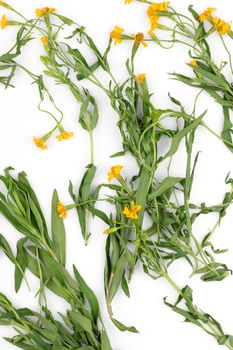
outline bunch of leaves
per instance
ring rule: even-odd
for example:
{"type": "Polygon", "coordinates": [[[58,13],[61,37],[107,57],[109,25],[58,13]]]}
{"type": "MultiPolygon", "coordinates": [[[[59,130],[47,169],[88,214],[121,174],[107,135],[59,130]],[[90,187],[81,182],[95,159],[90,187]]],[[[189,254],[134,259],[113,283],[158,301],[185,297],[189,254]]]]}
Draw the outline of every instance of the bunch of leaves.
{"type": "Polygon", "coordinates": [[[5,296],[1,296],[1,324],[13,325],[17,331],[18,336],[6,340],[23,349],[63,349],[87,349],[110,350],[111,348],[106,332],[101,319],[98,302],[93,292],[87,285],[74,265],[74,276],[73,278],[65,267],[66,253],[66,235],[63,221],[58,215],[57,210],[58,194],[54,191],[52,202],[52,218],[51,235],[49,234],[42,210],[36,195],[26,177],[25,173],[20,173],[16,180],[11,174],[9,167],[0,178],[7,190],[7,196],[0,192],[0,212],[16,229],[25,236],[17,242],[17,253],[15,258],[5,237],[1,235],[1,248],[15,266],[15,285],[16,293],[20,288],[26,268],[40,280],[40,287],[38,291],[41,313],[37,313],[27,309],[15,309],[5,296]],[[48,308],[46,298],[46,288],[48,288],[58,296],[64,299],[70,305],[66,315],[60,315],[61,320],[56,320],[48,308]]]}
{"type": "MultiPolygon", "coordinates": [[[[159,110],[151,103],[151,95],[148,89],[146,79],[139,86],[134,80],[134,59],[138,50],[139,46],[134,42],[131,57],[126,64],[130,78],[121,84],[117,83],[112,73],[105,69],[111,80],[108,89],[97,78],[94,71],[82,78],[90,80],[107,94],[112,106],[119,116],[118,126],[123,140],[123,151],[113,155],[115,157],[129,152],[134,158],[139,166],[139,173],[130,180],[130,186],[125,181],[114,188],[117,194],[108,201],[115,206],[116,216],[107,218],[104,212],[93,209],[94,215],[99,216],[109,227],[109,235],[106,246],[105,291],[109,315],[118,328],[122,330],[136,331],[134,327],[127,327],[113,317],[111,303],[121,284],[125,294],[130,295],[126,277],[127,270],[131,279],[137,262],[149,258],[145,253],[143,259],[139,247],[142,233],[148,237],[144,242],[144,251],[150,249],[153,254],[159,252],[160,260],[166,261],[166,270],[171,263],[180,258],[185,258],[193,269],[193,274],[201,274],[204,281],[215,281],[224,279],[229,273],[228,267],[224,264],[215,261],[212,253],[218,253],[224,251],[215,250],[209,240],[213,233],[207,235],[200,243],[191,230],[196,217],[213,211],[219,214],[218,222],[220,223],[223,211],[232,203],[232,192],[226,193],[223,204],[208,207],[204,204],[198,205],[190,203],[190,196],[198,155],[192,160],[192,149],[196,128],[201,125],[205,126],[203,119],[205,112],[197,118],[186,113],[180,102],[171,97],[172,101],[179,106],[179,110],[159,110]],[[161,163],[172,158],[179,148],[183,140],[186,144],[187,156],[186,176],[182,178],[173,177],[169,175],[159,182],[156,178],[156,172],[161,163]],[[134,201],[142,206],[137,224],[133,225],[127,221],[122,213],[124,206],[134,201]],[[164,138],[170,138],[170,148],[166,154],[159,155],[159,142],[164,138]],[[168,129],[162,124],[165,117],[176,121],[177,129],[168,129]],[[151,226],[148,230],[143,229],[143,220],[145,215],[149,215],[151,226]],[[176,191],[183,193],[183,204],[174,201],[176,191]],[[207,251],[210,246],[213,252],[207,251]]],[[[79,66],[74,67],[74,58],[70,48],[64,52],[66,56],[67,70],[73,69],[77,80],[82,72],[79,66]]],[[[143,262],[144,271],[153,277],[154,272],[160,272],[152,263],[146,266],[143,262]]],[[[159,273],[157,277],[165,277],[170,282],[170,275],[159,273]]],[[[87,46],[96,54],[96,47],[87,46]]],[[[78,36],[77,43],[82,43],[78,36]]],[[[105,53],[110,51],[108,46],[105,53]]],[[[91,67],[98,66],[92,63],[91,67]]],[[[108,56],[104,55],[106,61],[108,56]]],[[[80,34],[80,29],[76,33],[80,34]]]]}
{"type": "MultiPolygon", "coordinates": [[[[232,89],[232,83],[229,79],[229,68],[232,75],[233,69],[231,53],[222,34],[218,34],[210,20],[210,27],[200,20],[200,15],[194,9],[192,5],[188,6],[189,16],[178,12],[173,8],[170,5],[167,10],[158,13],[159,16],[167,18],[169,21],[166,26],[158,25],[158,29],[161,29],[165,33],[171,34],[171,37],[167,39],[162,38],[158,38],[156,31],[151,35],[150,41],[154,41],[158,45],[167,49],[172,47],[177,43],[189,48],[189,54],[190,58],[195,63],[192,67],[195,76],[187,76],[183,74],[175,73],[170,74],[175,79],[193,87],[198,88],[210,95],[223,109],[223,125],[221,135],[221,139],[230,151],[233,152],[232,133],[232,124],[230,116],[232,109],[233,94],[232,89]],[[217,63],[213,57],[213,53],[215,48],[210,45],[209,38],[214,35],[218,35],[220,39],[220,43],[227,54],[227,61],[225,57],[220,63],[217,63]]],[[[230,31],[228,37],[233,38],[232,30],[230,31]]]]}
{"type": "MultiPolygon", "coordinates": [[[[93,41],[85,32],[84,28],[78,26],[68,38],[77,39],[75,47],[59,41],[58,36],[51,37],[51,29],[46,33],[50,39],[46,57],[42,58],[42,62],[46,65],[48,75],[57,82],[67,84],[77,100],[82,103],[80,122],[83,127],[88,129],[89,108],[90,102],[95,112],[95,101],[84,89],[84,100],[78,86],[79,81],[86,79],[104,91],[108,97],[113,108],[117,113],[119,117],[118,125],[123,139],[123,151],[113,155],[118,156],[129,152],[135,159],[139,167],[138,174],[129,180],[129,184],[122,178],[120,184],[112,188],[116,193],[108,201],[114,205],[115,216],[107,217],[105,213],[88,204],[88,209],[95,215],[100,217],[109,227],[109,235],[106,245],[105,289],[108,309],[113,322],[122,330],[137,331],[133,328],[124,326],[112,316],[111,303],[121,284],[126,294],[130,295],[125,273],[129,270],[129,279],[131,278],[137,262],[140,261],[146,272],[154,278],[163,277],[178,291],[179,298],[183,298],[183,293],[171,279],[168,273],[168,266],[177,259],[185,258],[192,267],[194,273],[201,273],[204,281],[221,280],[228,274],[229,270],[224,264],[216,262],[208,247],[215,253],[221,251],[215,250],[209,240],[218,225],[205,237],[203,241],[199,242],[193,233],[192,226],[196,218],[202,214],[215,212],[219,215],[218,224],[232,201],[232,191],[226,194],[222,204],[210,207],[203,204],[199,205],[190,203],[190,197],[194,174],[198,156],[192,159],[192,149],[195,133],[198,126],[206,126],[203,120],[205,113],[196,118],[194,113],[190,115],[186,113],[179,101],[171,98],[174,103],[179,106],[179,110],[160,110],[151,103],[151,95],[148,89],[146,79],[140,85],[134,81],[134,59],[140,46],[135,42],[129,59],[126,64],[129,77],[124,83],[118,83],[110,69],[107,59],[112,43],[111,39],[103,56],[93,41]],[[168,175],[158,182],[156,175],[159,166],[164,160],[171,161],[181,144],[185,140],[187,155],[186,176],[181,178],[168,175]],[[141,205],[138,221],[134,223],[126,219],[122,212],[125,206],[132,201],[141,205]],[[86,44],[94,55],[94,63],[89,64],[77,46],[86,44]],[[97,68],[103,69],[110,79],[107,87],[94,75],[97,68]],[[170,147],[167,153],[159,154],[160,141],[165,138],[170,140],[170,147]],[[162,124],[166,117],[176,122],[176,128],[169,129],[162,124]],[[144,228],[144,216],[148,216],[152,226],[148,229],[144,228]],[[180,204],[176,199],[176,193],[182,194],[184,201],[180,204]],[[54,73],[62,69],[61,76],[54,73]]],[[[88,181],[85,193],[79,192],[79,198],[73,196],[77,208],[81,207],[82,200],[96,200],[99,189],[104,186],[100,185],[94,193],[90,191],[88,181]]],[[[84,238],[88,238],[88,232],[85,225],[83,225],[84,238]]],[[[87,175],[92,177],[94,169],[90,167],[87,171],[87,175]]],[[[209,317],[206,322],[211,329],[213,318],[209,317]]],[[[203,315],[199,313],[196,317],[201,325],[203,315]]],[[[85,215],[79,208],[78,211],[79,219],[85,215]]],[[[217,331],[212,334],[219,342],[219,335],[217,331]]],[[[228,340],[232,338],[227,337],[225,343],[229,348],[228,340]]],[[[197,324],[193,317],[191,322],[197,324]]],[[[210,333],[208,329],[202,327],[206,331],[210,333]]]]}

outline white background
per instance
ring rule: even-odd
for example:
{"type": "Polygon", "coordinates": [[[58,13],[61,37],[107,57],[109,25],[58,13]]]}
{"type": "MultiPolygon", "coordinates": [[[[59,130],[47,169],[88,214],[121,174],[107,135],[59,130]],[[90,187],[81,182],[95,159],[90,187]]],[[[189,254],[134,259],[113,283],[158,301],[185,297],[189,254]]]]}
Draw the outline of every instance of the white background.
{"type": "MultiPolygon", "coordinates": [[[[67,204],[71,203],[67,190],[69,178],[77,186],[89,161],[89,149],[88,136],[81,128],[77,121],[79,108],[65,87],[55,87],[51,82],[47,82],[58,104],[65,113],[65,129],[75,132],[75,137],[66,142],[59,142],[54,138],[49,141],[49,149],[43,152],[34,146],[32,140],[33,135],[40,136],[53,125],[51,120],[37,110],[38,96],[36,88],[25,74],[18,71],[14,80],[16,88],[5,90],[1,86],[0,115],[0,163],[1,171],[10,164],[18,171],[26,171],[30,180],[38,194],[47,219],[50,220],[50,202],[53,189],[57,188],[63,201],[67,204]]],[[[101,233],[106,227],[96,219],[91,228],[92,236],[88,247],[84,247],[75,211],[70,213],[66,221],[68,269],[75,263],[99,298],[104,318],[114,350],[168,349],[191,350],[219,349],[219,346],[210,337],[194,326],[183,323],[181,318],[163,305],[162,298],[167,295],[173,301],[176,294],[164,280],[153,281],[138,268],[131,283],[131,299],[127,299],[120,291],[114,302],[115,317],[127,324],[133,324],[140,330],[140,334],[120,333],[108,320],[104,299],[103,284],[104,249],[106,236],[101,233]]],[[[108,34],[116,23],[130,33],[148,30],[145,5],[136,3],[127,6],[120,0],[100,0],[96,1],[72,0],[52,0],[44,1],[12,0],[11,5],[16,7],[27,17],[33,16],[35,8],[45,6],[56,7],[58,12],[68,16],[86,27],[103,51],[108,40],[108,34]]],[[[194,95],[198,92],[178,82],[169,80],[167,73],[175,71],[192,74],[191,69],[184,64],[189,61],[187,49],[179,45],[171,50],[163,50],[152,43],[146,50],[142,48],[137,60],[137,73],[147,73],[150,88],[154,93],[154,101],[157,107],[167,108],[172,106],[167,97],[168,92],[182,101],[188,111],[192,111],[194,95]]],[[[228,172],[233,170],[232,155],[221,143],[204,129],[199,129],[194,149],[202,151],[197,171],[192,198],[198,202],[206,201],[210,205],[222,201],[223,193],[230,188],[223,183],[228,172]]],[[[180,261],[171,266],[170,273],[181,287],[189,283],[194,290],[195,301],[198,306],[211,314],[222,323],[227,333],[233,333],[232,320],[233,297],[233,277],[220,282],[203,284],[198,277],[188,278],[191,271],[184,261],[180,261]]],[[[104,95],[92,87],[91,91],[96,97],[99,106],[100,120],[95,133],[95,163],[98,168],[96,183],[105,181],[108,168],[116,162],[108,157],[121,149],[121,140],[116,125],[117,117],[111,109],[104,95]]],[[[17,307],[26,306],[37,309],[37,302],[34,298],[38,285],[37,279],[26,273],[31,283],[31,293],[28,292],[24,284],[18,294],[14,293],[13,276],[13,267],[1,252],[0,275],[0,290],[13,300],[17,307]]],[[[219,258],[233,268],[232,210],[231,209],[213,238],[215,245],[220,248],[229,247],[229,252],[219,258]]],[[[209,97],[204,95],[200,98],[199,113],[208,108],[208,113],[204,121],[219,133],[222,125],[222,109],[209,97]]],[[[37,38],[25,49],[19,61],[38,73],[41,69],[39,55],[43,53],[43,47],[37,38]]],[[[112,49],[110,60],[119,81],[127,76],[124,64],[130,49],[130,44],[124,43],[112,49]]],[[[218,15],[230,21],[233,8],[232,0],[193,1],[196,9],[201,12],[208,6],[219,7],[218,15]]],[[[195,232],[198,237],[203,237],[218,219],[215,215],[205,217],[195,227],[195,232]]],[[[15,28],[7,27],[0,35],[0,53],[12,45],[16,32],[15,28]]],[[[0,231],[14,247],[17,239],[21,237],[1,216],[0,231]]],[[[184,176],[184,153],[181,152],[175,159],[172,174],[184,176]]],[[[217,37],[211,42],[216,60],[225,59],[225,54],[217,37]]],[[[116,161],[125,166],[123,175],[134,174],[134,163],[129,159],[123,158],[116,161]]],[[[65,305],[51,293],[47,293],[51,307],[55,310],[65,310],[65,305]]],[[[186,11],[190,1],[178,0],[172,4],[177,10],[186,11]]],[[[6,336],[12,334],[7,328],[0,327],[0,336],[6,336]]],[[[1,339],[0,348],[5,350],[14,348],[1,339]]],[[[15,19],[12,14],[8,13],[9,19],[15,19]]],[[[1,15],[6,11],[0,8],[1,15]]]]}

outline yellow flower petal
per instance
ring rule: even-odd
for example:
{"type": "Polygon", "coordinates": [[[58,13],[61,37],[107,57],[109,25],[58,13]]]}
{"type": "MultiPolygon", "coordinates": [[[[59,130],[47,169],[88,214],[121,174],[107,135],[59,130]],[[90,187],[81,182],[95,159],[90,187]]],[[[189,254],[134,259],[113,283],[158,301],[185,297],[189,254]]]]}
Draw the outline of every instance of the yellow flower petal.
{"type": "Polygon", "coordinates": [[[56,11],[56,9],[54,8],[45,7],[41,9],[36,9],[35,12],[37,17],[39,17],[46,14],[51,13],[56,11]]]}
{"type": "Polygon", "coordinates": [[[122,41],[121,37],[120,37],[124,30],[124,29],[118,26],[115,26],[113,30],[110,34],[111,39],[114,40],[114,45],[115,45],[122,42],[122,41]]]}
{"type": "Polygon", "coordinates": [[[136,45],[140,45],[141,44],[145,47],[149,46],[148,45],[144,40],[144,34],[140,32],[136,34],[133,34],[132,37],[134,38],[135,42],[136,45]]]}
{"type": "Polygon", "coordinates": [[[45,145],[44,141],[41,139],[34,137],[33,136],[33,140],[36,146],[41,149],[44,150],[45,150],[49,147],[46,145],[45,145]]]}
{"type": "Polygon", "coordinates": [[[123,168],[124,167],[120,165],[116,165],[111,167],[109,172],[108,173],[108,181],[111,182],[114,178],[118,178],[120,175],[121,171],[123,168]]]}
{"type": "Polygon", "coordinates": [[[0,23],[1,29],[5,29],[7,26],[8,24],[9,26],[9,22],[5,14],[3,15],[2,16],[0,23]]]}
{"type": "Polygon", "coordinates": [[[192,60],[192,62],[191,60],[189,64],[194,67],[197,67],[198,66],[198,62],[196,60],[192,60]]]}
{"type": "Polygon", "coordinates": [[[68,214],[67,215],[67,211],[65,207],[61,201],[58,201],[56,209],[59,217],[63,219],[67,218],[68,214]]]}
{"type": "Polygon", "coordinates": [[[214,26],[221,36],[222,35],[229,33],[231,30],[231,23],[228,23],[223,20],[219,19],[221,18],[216,17],[212,19],[212,22],[214,26]]]}
{"type": "Polygon", "coordinates": [[[65,131],[60,134],[61,135],[56,136],[59,141],[66,140],[70,139],[69,138],[74,136],[74,133],[73,132],[69,132],[65,131]]]}
{"type": "Polygon", "coordinates": [[[200,22],[204,22],[205,20],[209,19],[214,11],[216,11],[216,8],[207,8],[204,12],[200,14],[199,18],[200,22]]]}
{"type": "Polygon", "coordinates": [[[137,204],[135,204],[130,207],[132,208],[128,208],[126,205],[123,211],[123,213],[126,217],[131,219],[133,220],[137,220],[138,218],[138,212],[141,210],[142,206],[137,204]]]}
{"type": "Polygon", "coordinates": [[[139,75],[134,77],[134,80],[138,81],[141,85],[144,81],[145,80],[145,76],[146,77],[144,73],[143,74],[139,74],[139,75]]]}
{"type": "Polygon", "coordinates": [[[42,36],[41,39],[41,41],[44,46],[48,45],[48,42],[49,40],[47,36],[42,36]]]}

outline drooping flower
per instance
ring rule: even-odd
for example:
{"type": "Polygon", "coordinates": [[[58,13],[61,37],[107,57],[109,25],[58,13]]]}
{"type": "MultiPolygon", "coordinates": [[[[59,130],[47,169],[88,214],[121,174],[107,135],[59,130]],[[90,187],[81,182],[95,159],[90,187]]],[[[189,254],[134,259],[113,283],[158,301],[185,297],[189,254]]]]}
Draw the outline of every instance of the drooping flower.
{"type": "Polygon", "coordinates": [[[35,12],[37,17],[39,17],[46,14],[50,13],[55,12],[56,9],[54,8],[45,7],[41,9],[36,9],[36,10],[35,12]]]}
{"type": "Polygon", "coordinates": [[[122,38],[120,37],[124,30],[125,29],[123,29],[120,27],[116,25],[113,30],[110,34],[111,39],[115,40],[114,41],[114,45],[118,45],[117,44],[122,42],[122,38]]]}
{"type": "Polygon", "coordinates": [[[141,44],[145,47],[149,46],[148,45],[144,40],[144,34],[140,32],[136,34],[131,35],[133,36],[131,37],[134,38],[135,42],[136,45],[140,45],[141,44]]]}
{"type": "Polygon", "coordinates": [[[108,181],[111,182],[114,178],[118,178],[120,175],[121,171],[123,168],[124,167],[120,165],[116,165],[111,167],[109,172],[108,173],[108,181]]]}
{"type": "Polygon", "coordinates": [[[49,41],[48,37],[46,36],[42,36],[41,39],[42,44],[45,46],[47,46],[49,41]]]}
{"type": "Polygon", "coordinates": [[[204,12],[200,14],[199,18],[200,22],[204,22],[205,20],[209,19],[214,11],[216,11],[216,8],[207,8],[204,12]]]}
{"type": "Polygon", "coordinates": [[[65,207],[61,201],[58,201],[56,209],[59,217],[63,219],[67,218],[68,214],[67,215],[67,211],[65,207]]]}
{"type": "Polygon", "coordinates": [[[141,74],[140,74],[136,76],[134,76],[134,80],[135,80],[141,84],[144,82],[145,78],[146,77],[144,73],[143,73],[141,74]]]}
{"type": "Polygon", "coordinates": [[[39,138],[33,137],[33,140],[36,146],[41,149],[44,150],[48,149],[48,147],[45,143],[44,140],[39,138]]]}
{"type": "Polygon", "coordinates": [[[223,20],[219,19],[221,18],[216,17],[212,19],[212,22],[214,26],[221,36],[222,35],[229,33],[231,30],[231,23],[228,23],[223,20]]]}
{"type": "Polygon", "coordinates": [[[55,137],[60,141],[64,140],[68,140],[69,138],[74,136],[74,133],[72,132],[64,131],[59,135],[55,137]]]}
{"type": "Polygon", "coordinates": [[[1,29],[5,29],[7,26],[8,24],[9,26],[9,22],[5,14],[3,15],[2,16],[0,23],[1,29]]]}
{"type": "Polygon", "coordinates": [[[198,62],[196,60],[192,60],[192,62],[191,60],[189,64],[194,67],[197,67],[198,66],[198,62]]]}
{"type": "Polygon", "coordinates": [[[137,204],[133,204],[129,209],[126,205],[123,211],[123,213],[126,217],[131,219],[133,220],[137,220],[138,218],[138,212],[141,210],[142,206],[137,204]]]}

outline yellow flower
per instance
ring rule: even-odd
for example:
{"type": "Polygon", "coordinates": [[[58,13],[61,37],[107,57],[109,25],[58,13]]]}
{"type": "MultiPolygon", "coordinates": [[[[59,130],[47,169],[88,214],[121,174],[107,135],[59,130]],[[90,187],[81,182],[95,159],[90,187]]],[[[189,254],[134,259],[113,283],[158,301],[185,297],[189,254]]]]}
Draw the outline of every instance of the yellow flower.
{"type": "Polygon", "coordinates": [[[136,220],[138,219],[138,215],[137,214],[141,209],[142,208],[141,205],[135,204],[134,204],[130,207],[132,208],[128,208],[126,205],[123,211],[123,214],[128,218],[133,219],[131,220],[136,220]]]}
{"type": "Polygon", "coordinates": [[[145,79],[145,74],[143,73],[144,74],[139,74],[139,75],[134,77],[134,80],[138,81],[141,85],[144,81],[145,79]]]}
{"type": "Polygon", "coordinates": [[[9,26],[9,22],[6,16],[7,15],[3,15],[0,22],[1,29],[4,29],[8,24],[9,26]]]}
{"type": "Polygon", "coordinates": [[[219,19],[221,18],[216,17],[212,19],[212,22],[214,26],[221,36],[222,35],[229,33],[231,30],[231,23],[228,23],[223,20],[219,19]]]}
{"type": "Polygon", "coordinates": [[[67,211],[65,207],[61,201],[58,201],[56,209],[59,217],[63,219],[67,218],[68,214],[67,215],[67,211]]]}
{"type": "Polygon", "coordinates": [[[49,147],[46,145],[45,145],[44,141],[41,139],[34,137],[33,136],[33,140],[36,146],[41,149],[44,150],[45,150],[49,147]]]}
{"type": "Polygon", "coordinates": [[[160,3],[152,3],[149,7],[147,11],[147,14],[149,18],[150,20],[150,18],[155,16],[157,11],[163,12],[161,11],[166,11],[168,6],[171,3],[169,2],[164,2],[160,3]]]}
{"type": "Polygon", "coordinates": [[[192,62],[191,60],[189,64],[194,67],[197,67],[198,66],[198,62],[196,60],[192,60],[192,62]]]}
{"type": "Polygon", "coordinates": [[[154,17],[150,17],[151,28],[150,29],[148,32],[149,35],[152,35],[155,29],[158,28],[159,24],[159,22],[160,16],[152,16],[154,17]]]}
{"type": "Polygon", "coordinates": [[[168,6],[169,6],[170,2],[163,2],[159,3],[152,3],[151,6],[154,11],[166,11],[168,6]]]}
{"type": "Polygon", "coordinates": [[[114,41],[114,45],[118,45],[117,44],[122,42],[122,41],[121,37],[120,37],[124,30],[125,29],[123,29],[120,27],[116,25],[114,28],[114,29],[110,34],[111,39],[115,40],[114,41]]]}
{"type": "Polygon", "coordinates": [[[209,19],[214,11],[216,11],[216,8],[207,8],[204,12],[200,14],[199,18],[200,22],[204,22],[205,20],[209,19]]]}
{"type": "Polygon", "coordinates": [[[50,13],[55,12],[56,9],[54,8],[45,7],[41,9],[36,9],[36,10],[35,12],[37,17],[39,17],[46,14],[50,13]]]}
{"type": "Polygon", "coordinates": [[[46,36],[42,36],[41,39],[42,44],[45,46],[47,46],[49,41],[48,37],[46,36]]]}
{"type": "Polygon", "coordinates": [[[70,139],[69,138],[74,136],[74,133],[73,132],[69,132],[65,131],[60,134],[61,135],[56,136],[59,141],[66,140],[70,139]]]}
{"type": "Polygon", "coordinates": [[[108,181],[111,182],[113,178],[118,178],[120,175],[121,171],[123,168],[124,167],[120,165],[116,165],[111,167],[109,172],[108,173],[108,181]]]}
{"type": "Polygon", "coordinates": [[[3,3],[3,0],[0,0],[0,5],[4,4],[3,3]]]}
{"type": "Polygon", "coordinates": [[[133,33],[132,38],[134,38],[135,42],[136,45],[140,45],[141,44],[145,47],[147,47],[148,46],[146,42],[144,40],[144,34],[139,32],[140,33],[138,33],[134,35],[133,33]]]}
{"type": "Polygon", "coordinates": [[[125,0],[125,4],[129,4],[134,0],[125,0]]]}

